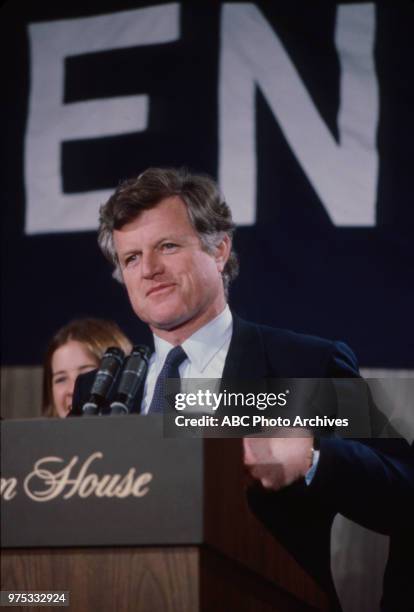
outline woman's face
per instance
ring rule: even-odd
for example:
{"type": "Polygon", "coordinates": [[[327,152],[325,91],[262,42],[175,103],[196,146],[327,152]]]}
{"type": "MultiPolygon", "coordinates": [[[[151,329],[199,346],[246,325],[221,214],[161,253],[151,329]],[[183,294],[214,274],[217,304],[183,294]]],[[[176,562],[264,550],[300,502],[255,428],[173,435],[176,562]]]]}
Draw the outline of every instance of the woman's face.
{"type": "Polygon", "coordinates": [[[58,416],[62,418],[66,417],[72,406],[72,397],[76,379],[78,375],[95,369],[98,365],[96,358],[90,353],[85,345],[78,341],[70,340],[65,344],[58,348],[53,354],[51,363],[52,377],[52,395],[54,411],[58,416]]]}

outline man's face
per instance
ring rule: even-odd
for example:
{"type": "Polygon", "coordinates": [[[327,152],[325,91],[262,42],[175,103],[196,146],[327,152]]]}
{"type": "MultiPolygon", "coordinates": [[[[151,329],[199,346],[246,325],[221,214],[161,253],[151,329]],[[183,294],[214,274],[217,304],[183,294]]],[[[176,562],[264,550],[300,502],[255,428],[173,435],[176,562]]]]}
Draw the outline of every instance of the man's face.
{"type": "Polygon", "coordinates": [[[133,309],[139,318],[148,324],[154,332],[162,336],[161,330],[173,330],[185,325],[191,333],[216,316],[224,309],[225,301],[221,273],[228,258],[230,247],[230,241],[227,236],[214,253],[210,255],[202,249],[200,240],[188,217],[186,206],[179,197],[175,196],[164,199],[154,208],[142,212],[136,219],[113,232],[114,243],[123,277],[133,309]]]}

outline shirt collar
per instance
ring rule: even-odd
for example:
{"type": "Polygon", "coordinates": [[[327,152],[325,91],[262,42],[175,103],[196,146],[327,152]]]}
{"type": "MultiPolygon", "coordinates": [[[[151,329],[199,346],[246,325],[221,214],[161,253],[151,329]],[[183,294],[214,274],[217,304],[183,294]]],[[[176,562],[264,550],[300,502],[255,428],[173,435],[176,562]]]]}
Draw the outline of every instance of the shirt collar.
{"type": "MultiPolygon", "coordinates": [[[[191,364],[193,364],[198,371],[202,372],[223,346],[231,338],[233,324],[231,312],[227,304],[225,309],[216,317],[199,329],[191,336],[183,342],[182,347],[186,353],[191,364]]],[[[154,334],[154,342],[157,364],[164,364],[167,354],[174,346],[170,343],[154,334]]]]}

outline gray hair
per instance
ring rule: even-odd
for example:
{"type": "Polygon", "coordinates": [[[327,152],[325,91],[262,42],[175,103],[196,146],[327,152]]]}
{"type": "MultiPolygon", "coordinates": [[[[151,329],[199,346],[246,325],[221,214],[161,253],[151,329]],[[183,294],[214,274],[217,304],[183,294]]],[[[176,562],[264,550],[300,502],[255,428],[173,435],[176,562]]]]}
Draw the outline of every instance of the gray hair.
{"type": "MultiPolygon", "coordinates": [[[[202,247],[207,253],[213,253],[227,234],[231,239],[235,229],[230,209],[222,197],[215,181],[206,175],[192,174],[185,169],[163,168],[149,168],[136,178],[123,181],[105,204],[100,209],[98,243],[104,255],[115,267],[113,276],[122,283],[122,276],[113,240],[113,231],[121,229],[124,225],[136,219],[142,211],[153,208],[166,198],[178,195],[186,206],[190,221],[199,236],[202,247]]],[[[224,290],[227,298],[229,284],[238,275],[238,261],[233,247],[222,274],[224,290]]]]}

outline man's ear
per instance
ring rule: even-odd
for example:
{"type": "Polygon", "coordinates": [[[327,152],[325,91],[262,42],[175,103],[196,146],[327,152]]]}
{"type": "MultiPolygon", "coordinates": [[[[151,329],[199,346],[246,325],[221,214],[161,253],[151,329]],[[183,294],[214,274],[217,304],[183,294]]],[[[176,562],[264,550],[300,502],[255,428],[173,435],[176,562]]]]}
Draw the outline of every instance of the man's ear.
{"type": "Polygon", "coordinates": [[[216,261],[217,267],[220,273],[222,273],[229,257],[231,251],[232,243],[231,239],[226,233],[222,240],[216,248],[216,251],[214,256],[216,261]]]}

